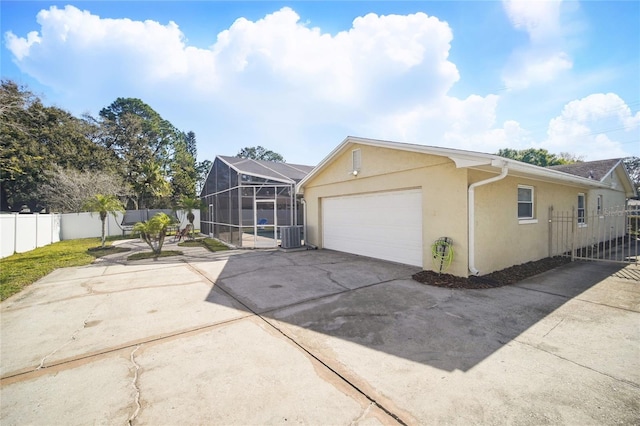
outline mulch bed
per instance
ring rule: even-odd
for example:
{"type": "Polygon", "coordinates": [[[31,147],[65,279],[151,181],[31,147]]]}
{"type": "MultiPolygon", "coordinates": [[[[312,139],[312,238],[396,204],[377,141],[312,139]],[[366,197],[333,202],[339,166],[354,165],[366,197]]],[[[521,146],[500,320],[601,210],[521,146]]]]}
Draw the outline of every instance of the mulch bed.
{"type": "Polygon", "coordinates": [[[551,257],[514,266],[482,276],[474,276],[467,278],[459,277],[444,273],[440,274],[432,271],[422,271],[417,273],[412,276],[413,279],[421,283],[441,287],[467,289],[481,289],[494,288],[513,284],[521,281],[525,279],[547,271],[570,262],[572,260],[567,257],[551,257]]]}

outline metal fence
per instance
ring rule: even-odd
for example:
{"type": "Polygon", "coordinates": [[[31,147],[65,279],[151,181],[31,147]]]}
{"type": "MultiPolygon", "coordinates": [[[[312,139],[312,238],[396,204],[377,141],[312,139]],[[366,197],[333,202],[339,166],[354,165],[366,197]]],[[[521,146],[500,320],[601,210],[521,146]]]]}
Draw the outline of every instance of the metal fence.
{"type": "Polygon", "coordinates": [[[568,256],[575,260],[588,260],[624,263],[638,263],[640,244],[639,238],[640,210],[621,207],[610,208],[589,212],[576,210],[575,208],[568,212],[554,212],[553,207],[549,208],[549,256],[568,256]]]}

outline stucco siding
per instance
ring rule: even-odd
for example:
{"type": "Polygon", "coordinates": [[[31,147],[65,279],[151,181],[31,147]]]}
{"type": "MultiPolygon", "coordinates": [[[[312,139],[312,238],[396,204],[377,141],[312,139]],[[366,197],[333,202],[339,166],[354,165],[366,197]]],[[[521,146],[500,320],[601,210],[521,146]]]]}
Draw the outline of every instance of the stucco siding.
{"type": "Polygon", "coordinates": [[[423,217],[422,229],[423,251],[423,269],[432,269],[431,244],[438,238],[447,236],[454,240],[454,259],[447,272],[463,276],[467,276],[467,194],[466,190],[467,178],[467,169],[456,169],[453,162],[446,158],[367,146],[354,145],[337,157],[325,169],[306,184],[304,190],[304,196],[307,206],[307,216],[306,229],[308,242],[322,248],[322,200],[329,197],[411,189],[418,188],[422,189],[423,217]],[[357,177],[352,174],[352,149],[361,149],[362,164],[357,177]]]}
{"type": "MultiPolygon", "coordinates": [[[[510,176],[502,180],[476,189],[475,223],[476,235],[475,248],[476,268],[483,274],[503,269],[507,267],[541,259],[549,256],[549,209],[552,205],[555,212],[571,212],[577,210],[578,194],[583,193],[586,197],[586,214],[589,216],[597,210],[597,195],[602,195],[604,209],[624,204],[624,193],[608,189],[589,189],[510,176]],[[517,195],[518,185],[531,186],[534,190],[534,220],[519,220],[517,212],[517,195]]],[[[488,178],[495,175],[473,171],[469,173],[470,183],[488,178]]],[[[586,228],[597,224],[586,223],[586,227],[578,227],[577,233],[586,232],[586,228]]],[[[594,220],[587,216],[587,222],[594,220]]]]}
{"type": "MultiPolygon", "coordinates": [[[[302,189],[306,203],[306,241],[323,249],[322,201],[333,197],[415,189],[420,189],[422,198],[422,268],[433,270],[431,246],[436,239],[443,237],[453,238],[455,256],[447,273],[465,277],[469,275],[468,185],[497,176],[500,169],[492,164],[494,172],[490,172],[481,155],[477,166],[462,153],[454,152],[452,156],[462,166],[458,169],[447,153],[416,151],[356,142],[345,143],[334,153],[304,182],[302,189]],[[358,173],[354,173],[354,150],[359,150],[360,165],[355,165],[358,173]]],[[[597,209],[600,196],[602,210],[625,205],[626,176],[615,171],[602,183],[568,176],[564,178],[554,173],[547,173],[517,164],[504,179],[476,187],[474,209],[474,267],[484,274],[549,256],[549,210],[552,206],[555,212],[577,211],[579,193],[585,194],[587,221],[579,226],[576,219],[572,228],[579,235],[596,226],[588,216],[597,209]],[[533,218],[518,218],[518,185],[533,188],[533,218]],[[613,188],[597,188],[603,183],[613,188]]]]}
{"type": "MultiPolygon", "coordinates": [[[[550,205],[565,210],[571,208],[571,200],[577,199],[578,189],[539,181],[514,177],[508,177],[497,182],[476,188],[475,225],[475,249],[476,267],[482,275],[511,266],[543,258],[548,256],[548,213],[550,205]],[[533,220],[519,220],[518,215],[518,185],[532,187],[534,191],[533,220]]],[[[488,178],[493,175],[471,171],[471,183],[488,178]]]]}

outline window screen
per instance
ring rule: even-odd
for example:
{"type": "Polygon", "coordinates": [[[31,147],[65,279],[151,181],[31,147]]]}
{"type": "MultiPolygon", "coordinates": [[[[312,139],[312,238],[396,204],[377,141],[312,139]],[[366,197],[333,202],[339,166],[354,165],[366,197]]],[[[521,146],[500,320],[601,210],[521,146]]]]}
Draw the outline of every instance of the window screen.
{"type": "Polygon", "coordinates": [[[533,194],[534,190],[533,187],[527,186],[518,186],[518,219],[530,219],[534,218],[534,201],[533,194]]]}

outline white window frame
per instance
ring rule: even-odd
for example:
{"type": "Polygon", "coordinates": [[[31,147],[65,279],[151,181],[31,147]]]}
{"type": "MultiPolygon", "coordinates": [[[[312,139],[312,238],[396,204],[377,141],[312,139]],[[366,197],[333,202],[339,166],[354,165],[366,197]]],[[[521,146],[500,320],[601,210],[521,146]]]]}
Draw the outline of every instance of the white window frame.
{"type": "Polygon", "coordinates": [[[603,217],[604,210],[603,205],[603,196],[604,195],[600,194],[598,195],[597,196],[597,214],[599,217],[603,217]]]}
{"type": "Polygon", "coordinates": [[[530,202],[528,201],[521,201],[517,196],[517,207],[518,205],[517,212],[518,216],[519,224],[532,224],[538,222],[535,216],[535,187],[528,185],[517,185],[518,193],[520,189],[530,190],[531,198],[530,202]],[[531,216],[519,216],[519,205],[522,203],[526,203],[531,205],[531,216]]]}
{"type": "Polygon", "coordinates": [[[577,206],[577,221],[578,227],[585,227],[587,226],[586,219],[586,211],[587,213],[586,204],[587,200],[586,199],[586,194],[584,193],[578,193],[577,206]],[[580,207],[580,200],[582,197],[582,207],[580,207]],[[581,212],[582,210],[582,214],[581,216],[581,212]]]}

